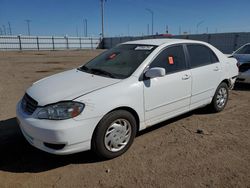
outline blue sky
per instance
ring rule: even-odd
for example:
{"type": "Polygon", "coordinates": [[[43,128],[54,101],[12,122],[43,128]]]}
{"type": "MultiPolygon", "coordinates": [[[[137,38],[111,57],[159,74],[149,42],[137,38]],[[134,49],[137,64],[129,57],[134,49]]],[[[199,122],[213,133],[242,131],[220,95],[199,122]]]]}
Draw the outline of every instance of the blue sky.
{"type": "MultiPolygon", "coordinates": [[[[197,23],[204,21],[199,27],[199,33],[204,33],[208,30],[210,33],[219,32],[250,32],[250,0],[242,0],[238,1],[228,0],[191,0],[187,1],[181,0],[108,0],[105,4],[105,36],[116,36],[137,35],[147,34],[147,26],[149,23],[151,28],[151,15],[144,9],[149,8],[154,11],[154,31],[160,33],[164,33],[166,29],[166,25],[168,25],[170,34],[178,34],[179,30],[193,33],[197,32],[197,23]]],[[[76,36],[77,27],[79,35],[83,35],[83,20],[85,17],[88,21],[88,35],[98,36],[101,32],[100,4],[99,0],[73,0],[69,1],[63,0],[0,0],[0,27],[3,31],[3,24],[7,29],[9,21],[14,34],[27,34],[27,25],[25,21],[27,19],[31,20],[30,26],[32,35],[63,35],[76,36]]]]}

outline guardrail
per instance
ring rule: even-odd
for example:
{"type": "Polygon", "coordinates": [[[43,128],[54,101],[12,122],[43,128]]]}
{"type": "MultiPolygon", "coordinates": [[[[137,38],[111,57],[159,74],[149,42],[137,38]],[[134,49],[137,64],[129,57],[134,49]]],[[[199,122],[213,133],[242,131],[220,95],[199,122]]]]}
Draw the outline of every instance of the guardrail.
{"type": "Polygon", "coordinates": [[[62,36],[64,37],[58,36],[23,36],[19,35],[15,36],[11,35],[12,36],[0,36],[0,50],[54,50],[75,49],[95,49],[99,46],[101,39],[96,37],[74,37],[62,36]]]}

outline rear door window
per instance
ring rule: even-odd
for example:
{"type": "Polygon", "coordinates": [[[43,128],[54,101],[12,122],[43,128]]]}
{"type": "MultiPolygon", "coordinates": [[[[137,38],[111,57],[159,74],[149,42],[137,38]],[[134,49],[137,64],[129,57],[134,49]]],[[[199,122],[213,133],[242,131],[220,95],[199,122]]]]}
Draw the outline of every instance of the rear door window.
{"type": "Polygon", "coordinates": [[[207,47],[203,45],[195,44],[190,44],[192,45],[187,45],[187,47],[189,54],[190,60],[190,64],[191,68],[193,68],[208,65],[214,63],[219,62],[219,61],[217,57],[212,50],[207,47]]]}

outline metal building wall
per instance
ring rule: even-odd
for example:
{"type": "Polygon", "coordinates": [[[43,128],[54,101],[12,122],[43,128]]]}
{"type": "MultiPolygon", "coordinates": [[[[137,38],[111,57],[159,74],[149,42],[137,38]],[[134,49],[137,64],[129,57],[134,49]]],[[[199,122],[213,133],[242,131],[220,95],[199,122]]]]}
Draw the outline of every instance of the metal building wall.
{"type": "MultiPolygon", "coordinates": [[[[250,43],[250,32],[246,32],[248,33],[227,33],[209,34],[189,35],[179,35],[173,36],[170,38],[177,38],[186,39],[197,40],[207,42],[211,44],[216,47],[224,53],[231,53],[238,48],[243,45],[247,43],[250,43]]],[[[102,46],[103,48],[108,49],[113,47],[120,43],[133,40],[147,39],[154,38],[168,38],[170,37],[159,36],[146,36],[142,37],[118,37],[104,38],[102,46]]]]}

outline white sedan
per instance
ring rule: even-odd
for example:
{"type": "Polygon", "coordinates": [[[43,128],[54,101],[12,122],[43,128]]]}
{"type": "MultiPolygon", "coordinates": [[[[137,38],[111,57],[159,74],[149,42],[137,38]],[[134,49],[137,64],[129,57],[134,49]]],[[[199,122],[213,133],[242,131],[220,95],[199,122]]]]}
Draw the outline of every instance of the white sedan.
{"type": "Polygon", "coordinates": [[[209,44],[202,42],[188,40],[168,39],[153,39],[128,42],[121,44],[114,48],[106,51],[81,67],[54,75],[35,82],[26,92],[24,96],[17,105],[16,111],[21,130],[24,136],[30,144],[44,151],[55,154],[69,154],[92,149],[100,156],[104,158],[114,158],[124,153],[132,144],[137,132],[168,119],[198,108],[208,105],[213,111],[218,112],[224,109],[228,100],[228,89],[233,87],[236,78],[238,74],[235,58],[228,58],[217,49],[209,44]]]}

